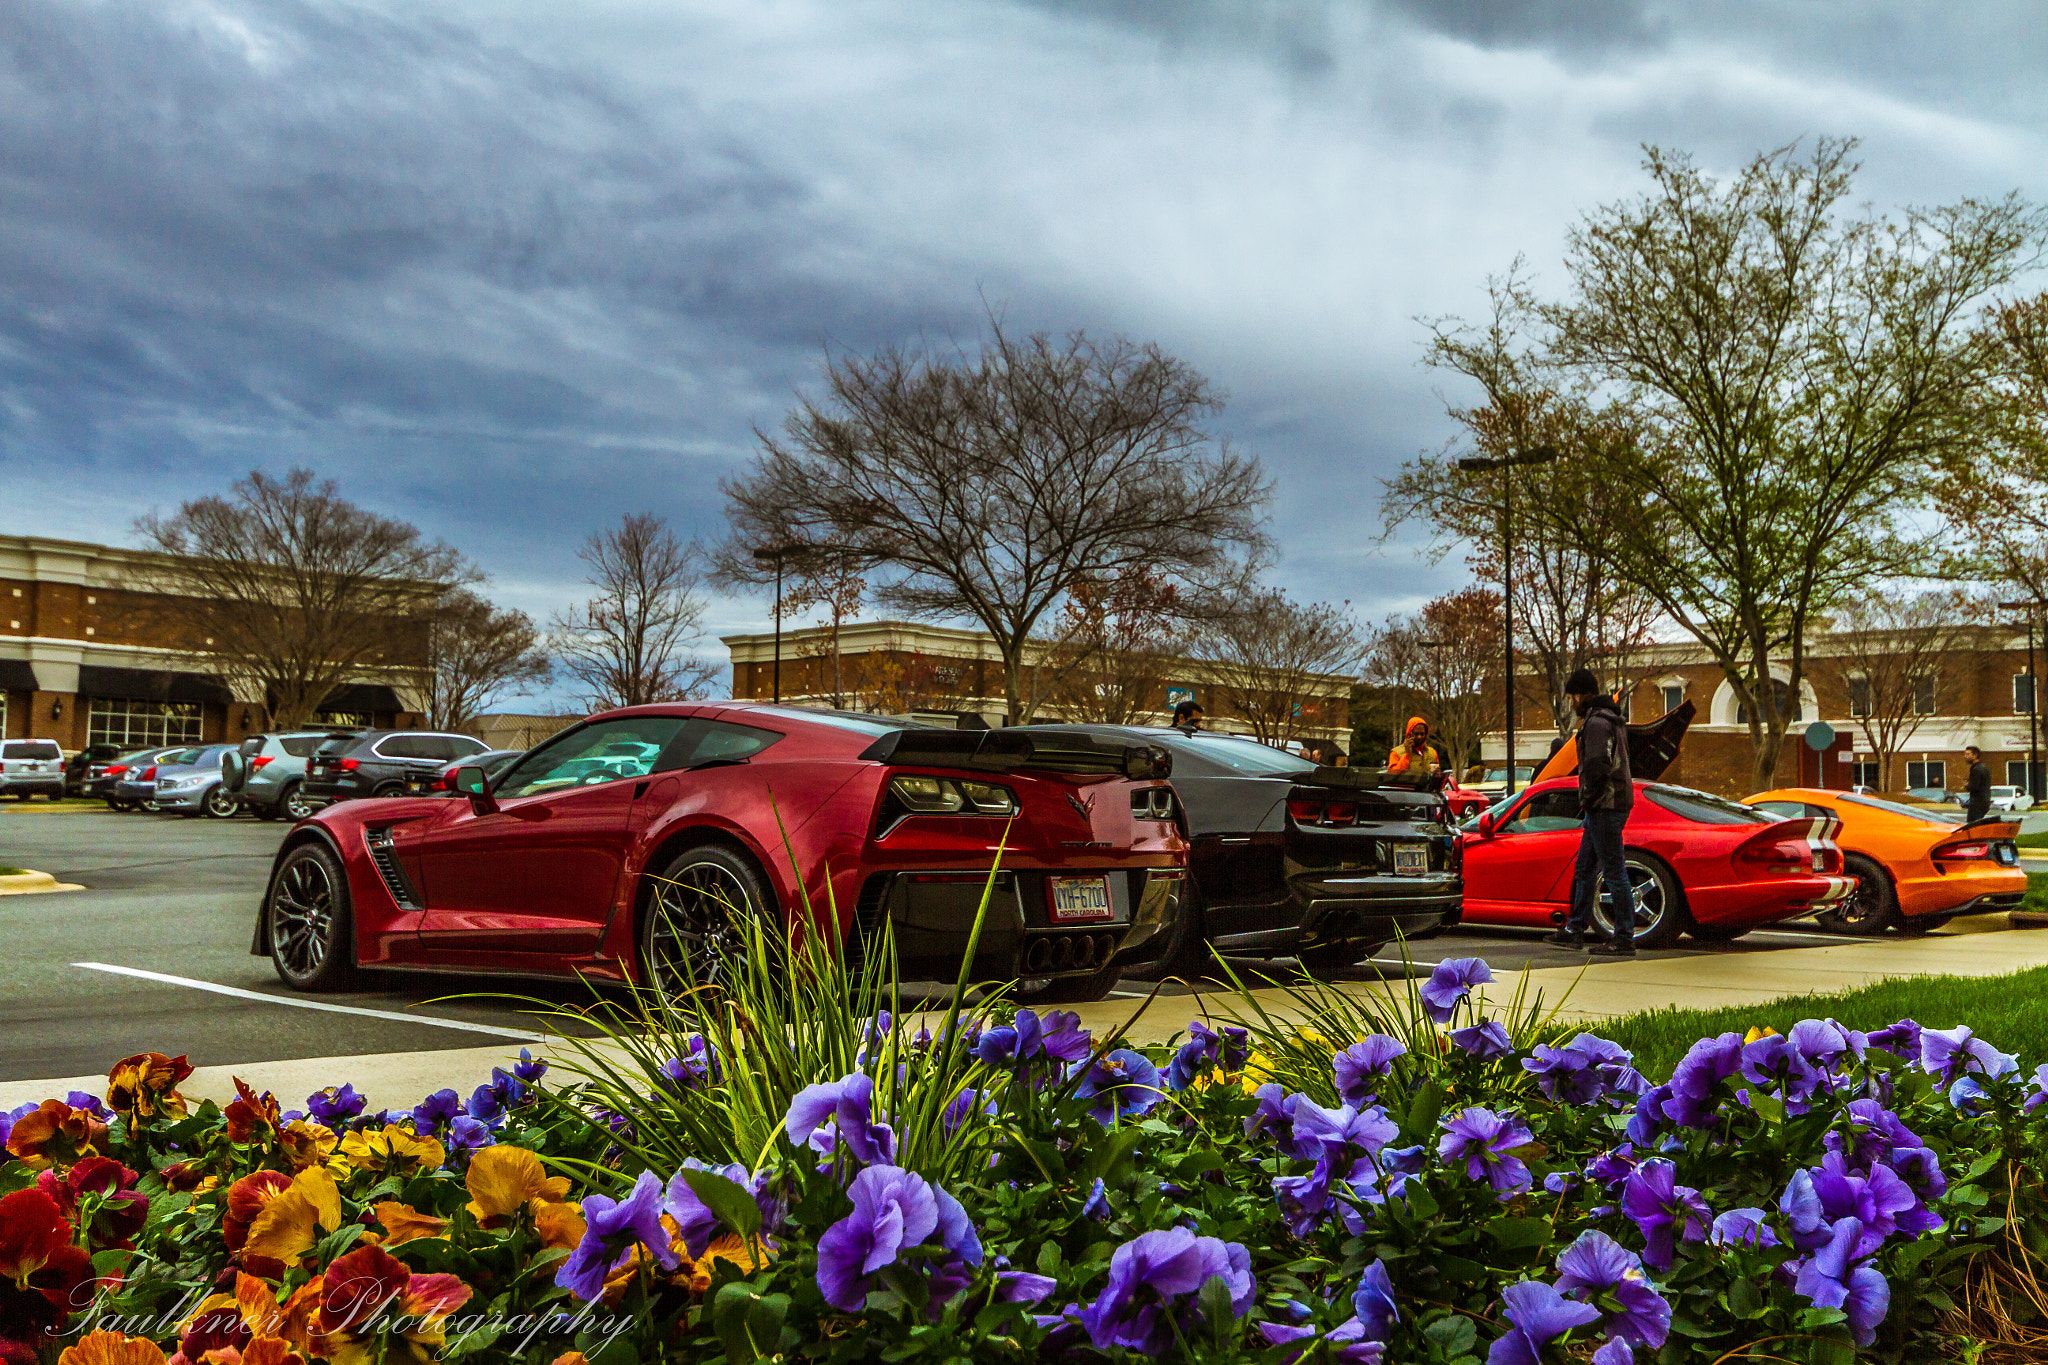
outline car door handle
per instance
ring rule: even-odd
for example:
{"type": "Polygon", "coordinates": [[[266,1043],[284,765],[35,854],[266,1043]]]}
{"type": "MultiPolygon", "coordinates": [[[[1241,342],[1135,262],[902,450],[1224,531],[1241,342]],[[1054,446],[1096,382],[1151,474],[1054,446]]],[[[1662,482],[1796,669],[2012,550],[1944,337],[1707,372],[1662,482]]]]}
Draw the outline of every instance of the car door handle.
{"type": "Polygon", "coordinates": [[[634,800],[640,799],[646,792],[651,784],[651,781],[643,780],[635,783],[633,795],[634,800]]]}

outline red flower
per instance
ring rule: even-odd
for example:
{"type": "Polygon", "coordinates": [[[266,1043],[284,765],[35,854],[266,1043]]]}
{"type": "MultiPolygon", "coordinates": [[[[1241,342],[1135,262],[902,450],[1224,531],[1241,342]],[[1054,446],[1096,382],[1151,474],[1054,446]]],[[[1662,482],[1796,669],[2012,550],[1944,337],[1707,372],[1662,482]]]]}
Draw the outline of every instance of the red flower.
{"type": "Polygon", "coordinates": [[[286,1173],[266,1170],[253,1173],[236,1181],[228,1190],[222,1228],[227,1250],[238,1253],[246,1242],[250,1226],[269,1202],[291,1187],[292,1177],[286,1173]]]}
{"type": "Polygon", "coordinates": [[[7,1151],[32,1169],[68,1165],[86,1155],[95,1153],[106,1144],[107,1127],[89,1112],[72,1108],[60,1100],[45,1100],[38,1108],[15,1122],[7,1136],[7,1151]]]}
{"type": "Polygon", "coordinates": [[[126,1246],[148,1221],[148,1196],[134,1189],[139,1175],[113,1159],[96,1156],[79,1161],[61,1180],[54,1171],[39,1172],[36,1186],[56,1203],[64,1217],[76,1225],[81,1222],[81,1209],[90,1209],[89,1237],[94,1250],[126,1246]]]}
{"type": "Polygon", "coordinates": [[[267,1143],[274,1139],[282,1121],[278,1103],[272,1094],[265,1092],[259,1097],[241,1078],[234,1078],[233,1082],[240,1098],[228,1105],[224,1113],[227,1134],[231,1142],[242,1143],[260,1141],[267,1143]]]}
{"type": "Polygon", "coordinates": [[[34,1350],[51,1329],[61,1326],[72,1311],[87,1306],[94,1277],[88,1254],[72,1244],[73,1230],[55,1201],[39,1189],[25,1189],[0,1198],[0,1358],[19,1357],[33,1359],[34,1350]]]}

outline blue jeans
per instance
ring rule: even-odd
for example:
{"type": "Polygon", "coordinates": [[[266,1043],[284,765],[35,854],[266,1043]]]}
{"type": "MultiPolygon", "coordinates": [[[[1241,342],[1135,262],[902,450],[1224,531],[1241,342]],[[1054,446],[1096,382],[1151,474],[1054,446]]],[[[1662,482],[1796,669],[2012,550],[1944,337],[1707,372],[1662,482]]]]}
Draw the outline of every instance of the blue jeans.
{"type": "Polygon", "coordinates": [[[1623,832],[1629,812],[1625,810],[1593,810],[1585,813],[1582,839],[1577,856],[1572,887],[1571,906],[1565,930],[1583,935],[1592,931],[1592,915],[1601,878],[1605,878],[1614,912],[1616,945],[1632,946],[1634,934],[1634,898],[1625,863],[1623,832]]]}

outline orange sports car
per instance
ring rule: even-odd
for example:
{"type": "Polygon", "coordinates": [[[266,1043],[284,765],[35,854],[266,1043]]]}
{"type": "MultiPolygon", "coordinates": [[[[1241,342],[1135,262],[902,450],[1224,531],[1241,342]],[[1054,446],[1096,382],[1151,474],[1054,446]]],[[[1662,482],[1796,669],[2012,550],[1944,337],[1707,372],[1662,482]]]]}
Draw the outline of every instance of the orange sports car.
{"type": "Polygon", "coordinates": [[[1845,870],[1859,879],[1852,896],[1816,916],[1824,927],[1843,933],[1873,935],[1893,927],[1906,934],[1926,933],[1958,915],[2016,909],[2024,899],[2028,877],[2018,864],[2017,823],[1999,818],[1965,826],[1961,812],[1946,806],[1914,803],[1907,799],[1820,789],[1781,789],[1746,797],[1745,803],[1788,818],[1831,816],[1841,822],[1836,841],[1844,852],[1845,870]]]}

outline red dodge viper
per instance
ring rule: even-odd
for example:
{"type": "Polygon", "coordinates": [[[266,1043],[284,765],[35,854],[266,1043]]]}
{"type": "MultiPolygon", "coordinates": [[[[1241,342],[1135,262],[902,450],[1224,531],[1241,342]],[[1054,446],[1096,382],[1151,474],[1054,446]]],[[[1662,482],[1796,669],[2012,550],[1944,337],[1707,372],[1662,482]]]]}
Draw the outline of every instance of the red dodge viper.
{"type": "Polygon", "coordinates": [[[1165,951],[1188,855],[1168,781],[1172,759],[1157,745],[1104,742],[1067,729],[956,731],[855,714],[739,703],[649,705],[597,714],[540,745],[493,779],[464,768],[457,795],[339,802],[296,826],[274,863],[252,944],[292,987],[338,989],[354,967],[630,979],[666,991],[713,975],[720,950],[738,944],[735,915],[809,913],[840,935],[890,922],[905,979],[954,979],[1000,838],[1010,839],[974,966],[977,979],[1020,979],[1027,1000],[1100,999],[1126,966],[1145,964],[1165,951]]]}
{"type": "MultiPolygon", "coordinates": [[[[1857,879],[1842,875],[1843,857],[1833,838],[1840,824],[1832,819],[1781,819],[1720,797],[1663,783],[1636,781],[1636,798],[1623,832],[1628,871],[1635,893],[1636,942],[1643,947],[1670,947],[1684,932],[1704,941],[1727,942],[1760,925],[1795,917],[1846,899],[1857,879]]],[[[1481,816],[1475,831],[1463,834],[1464,922],[1533,926],[1561,924],[1567,914],[1582,826],[1576,776],[1537,783],[1511,803],[1481,816]]],[[[1613,909],[1604,885],[1594,912],[1601,934],[1610,933],[1613,909]]]]}

